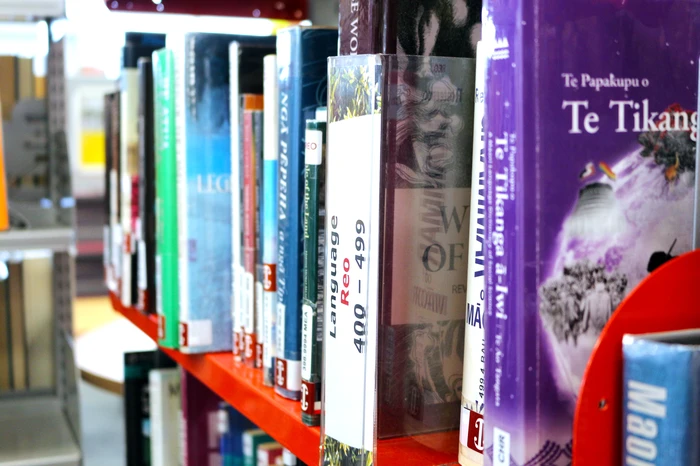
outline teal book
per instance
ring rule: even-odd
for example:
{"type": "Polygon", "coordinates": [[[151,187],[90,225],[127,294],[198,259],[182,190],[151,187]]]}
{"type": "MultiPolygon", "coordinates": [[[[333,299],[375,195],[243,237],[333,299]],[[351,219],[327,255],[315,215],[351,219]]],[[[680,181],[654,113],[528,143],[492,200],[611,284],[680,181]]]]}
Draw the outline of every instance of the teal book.
{"type": "Polygon", "coordinates": [[[156,198],[156,259],[155,263],[156,275],[156,308],[158,319],[158,345],[169,348],[178,348],[179,338],[179,295],[178,272],[178,215],[176,169],[174,85],[173,72],[173,52],[164,48],[153,53],[155,138],[156,198]]]}

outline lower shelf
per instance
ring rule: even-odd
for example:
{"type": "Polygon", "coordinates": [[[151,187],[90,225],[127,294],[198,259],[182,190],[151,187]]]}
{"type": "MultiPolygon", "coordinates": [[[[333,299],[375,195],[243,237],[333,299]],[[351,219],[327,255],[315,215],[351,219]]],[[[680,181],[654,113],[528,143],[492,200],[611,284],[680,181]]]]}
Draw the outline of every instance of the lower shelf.
{"type": "MultiPolygon", "coordinates": [[[[318,427],[308,427],[301,422],[299,402],[290,401],[277,396],[272,389],[263,385],[261,371],[249,368],[234,360],[232,353],[215,353],[203,355],[188,355],[175,350],[163,349],[167,354],[186,370],[195,376],[226,401],[302,460],[306,465],[319,465],[320,431],[318,427]]],[[[457,463],[459,440],[459,432],[448,432],[390,439],[378,441],[375,465],[380,466],[434,466],[439,465],[450,466],[457,463]]],[[[116,294],[110,293],[113,306],[151,338],[156,340],[157,324],[154,316],[146,316],[133,308],[123,306],[116,294]]]]}
{"type": "Polygon", "coordinates": [[[13,398],[0,400],[0,466],[81,466],[81,453],[61,408],[59,400],[53,397],[33,397],[29,398],[13,398]]]}

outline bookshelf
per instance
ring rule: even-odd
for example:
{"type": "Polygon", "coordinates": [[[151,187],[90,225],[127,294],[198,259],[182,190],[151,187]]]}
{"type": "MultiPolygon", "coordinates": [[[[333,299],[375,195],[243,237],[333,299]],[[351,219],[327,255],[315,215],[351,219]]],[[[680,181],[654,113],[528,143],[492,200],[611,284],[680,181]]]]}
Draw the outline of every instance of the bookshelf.
{"type": "MultiPolygon", "coordinates": [[[[163,349],[167,354],[180,365],[195,376],[221,397],[307,464],[312,465],[319,464],[320,428],[305,426],[301,421],[299,402],[287,400],[275,395],[273,389],[262,384],[262,374],[260,370],[250,368],[234,360],[232,353],[215,353],[199,355],[187,355],[175,350],[163,349]]],[[[449,466],[456,465],[459,441],[457,431],[398,438],[379,441],[377,451],[377,463],[385,465],[420,466],[449,466]]],[[[148,316],[131,307],[123,306],[118,296],[110,291],[112,306],[155,341],[157,337],[157,322],[155,316],[148,316]]]]}

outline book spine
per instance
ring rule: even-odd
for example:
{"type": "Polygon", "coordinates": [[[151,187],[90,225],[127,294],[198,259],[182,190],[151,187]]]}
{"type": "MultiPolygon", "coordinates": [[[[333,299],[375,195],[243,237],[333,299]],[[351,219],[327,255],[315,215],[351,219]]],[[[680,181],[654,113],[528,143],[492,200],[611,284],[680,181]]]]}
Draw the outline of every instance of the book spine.
{"type": "Polygon", "coordinates": [[[111,128],[112,102],[114,98],[114,94],[105,94],[104,99],[103,120],[105,139],[105,176],[104,181],[105,191],[104,216],[105,222],[103,228],[103,263],[105,283],[109,290],[112,288],[113,276],[113,271],[111,265],[111,240],[112,197],[111,182],[112,163],[111,140],[111,128]]]}
{"type": "Polygon", "coordinates": [[[154,182],[147,172],[148,159],[148,143],[153,141],[147,139],[147,101],[152,97],[148,89],[149,83],[149,72],[152,70],[150,60],[142,58],[138,60],[139,93],[138,110],[138,152],[139,156],[138,179],[138,207],[134,233],[137,253],[137,263],[136,274],[137,292],[135,304],[138,309],[145,312],[149,312],[147,301],[148,287],[148,273],[146,245],[147,199],[147,185],[154,182]]]}
{"type": "Polygon", "coordinates": [[[488,427],[485,438],[485,451],[493,450],[491,465],[502,466],[532,457],[527,452],[538,445],[527,446],[525,425],[526,387],[536,387],[537,381],[533,379],[535,371],[529,377],[526,373],[524,333],[530,329],[521,304],[523,279],[522,265],[518,260],[522,252],[521,236],[517,235],[523,224],[522,200],[516,196],[520,187],[521,160],[523,148],[519,133],[522,117],[518,112],[520,71],[522,65],[520,20],[518,0],[489,3],[484,27],[495,32],[495,40],[489,43],[486,86],[489,90],[485,100],[486,124],[486,148],[485,167],[486,209],[485,228],[488,240],[485,275],[486,291],[485,306],[489,323],[486,327],[486,393],[485,422],[488,427]]]}
{"type": "Polygon", "coordinates": [[[263,281],[264,277],[262,243],[264,235],[263,207],[264,203],[263,181],[264,151],[264,137],[263,110],[254,112],[255,169],[256,176],[254,180],[255,192],[255,244],[255,285],[254,292],[255,314],[255,338],[256,342],[255,355],[255,368],[261,368],[263,355],[263,336],[264,290],[263,281]]]}
{"type": "Polygon", "coordinates": [[[340,0],[339,9],[339,28],[339,56],[350,55],[381,53],[381,36],[384,25],[380,22],[382,1],[376,0],[340,0]]]}
{"type": "Polygon", "coordinates": [[[698,359],[690,348],[685,348],[679,345],[648,341],[627,335],[623,340],[624,371],[623,376],[623,435],[622,440],[623,464],[631,466],[648,466],[656,464],[697,464],[700,460],[700,450],[697,445],[698,421],[688,419],[687,414],[697,406],[698,359]]]}
{"type": "Polygon", "coordinates": [[[187,133],[186,158],[187,211],[181,214],[188,217],[184,232],[187,244],[181,245],[180,257],[188,263],[188,279],[185,283],[188,288],[185,316],[181,315],[181,351],[188,353],[199,353],[232,350],[230,302],[231,290],[231,205],[230,182],[231,173],[229,104],[228,99],[230,91],[228,74],[221,70],[224,65],[228,71],[228,36],[212,34],[186,34],[185,39],[185,129],[187,133]]]}
{"type": "Polygon", "coordinates": [[[175,148],[175,121],[174,100],[173,57],[171,51],[164,49],[154,53],[154,82],[155,86],[154,99],[156,178],[156,259],[155,264],[156,286],[156,306],[158,317],[158,345],[170,348],[179,348],[179,294],[178,271],[178,243],[177,156],[175,148]]]}
{"type": "Polygon", "coordinates": [[[121,296],[122,246],[121,209],[121,158],[120,147],[121,143],[120,130],[120,109],[121,95],[118,91],[112,100],[111,113],[111,128],[110,141],[112,157],[112,163],[110,173],[110,210],[111,214],[110,219],[111,241],[111,267],[113,271],[113,277],[112,290],[116,292],[121,296]]]}
{"type": "Polygon", "coordinates": [[[277,270],[277,253],[278,223],[277,219],[278,201],[278,155],[279,147],[278,143],[279,133],[279,87],[278,80],[277,59],[275,55],[269,55],[264,58],[264,159],[263,178],[264,190],[263,215],[263,294],[263,383],[268,386],[274,386],[274,359],[276,355],[277,270]]]}
{"type": "Polygon", "coordinates": [[[256,345],[255,334],[255,309],[254,297],[255,263],[255,180],[256,176],[254,156],[253,111],[244,109],[243,118],[243,202],[244,220],[243,224],[244,240],[243,249],[245,269],[243,281],[244,286],[242,291],[245,297],[243,309],[244,345],[243,358],[247,365],[254,366],[255,362],[255,349],[256,345]]]}
{"type": "Polygon", "coordinates": [[[303,422],[308,425],[319,425],[321,410],[321,355],[323,336],[323,286],[325,253],[325,188],[323,177],[325,172],[323,164],[325,148],[325,122],[307,121],[306,131],[304,205],[304,233],[302,327],[302,392],[301,405],[303,422]]]}
{"type": "Polygon", "coordinates": [[[138,101],[138,77],[136,69],[124,68],[122,72],[120,114],[120,166],[121,178],[120,182],[121,196],[121,227],[123,240],[121,253],[122,270],[121,281],[121,298],[124,305],[129,306],[133,303],[132,298],[133,287],[132,258],[135,248],[134,234],[132,226],[132,187],[133,177],[137,172],[137,167],[133,167],[138,159],[137,111],[138,101]]]}
{"type": "Polygon", "coordinates": [[[474,105],[474,132],[473,145],[469,240],[468,251],[467,318],[465,334],[465,343],[460,430],[460,442],[459,461],[462,466],[482,465],[485,428],[483,418],[484,409],[485,369],[484,300],[484,228],[485,210],[484,187],[484,112],[486,53],[480,42],[477,53],[474,105]]]}
{"type": "Polygon", "coordinates": [[[275,362],[275,391],[285,397],[296,400],[300,399],[301,379],[299,346],[301,334],[298,322],[299,317],[300,293],[299,267],[300,251],[299,243],[300,237],[296,227],[300,222],[296,221],[300,212],[299,185],[298,175],[300,168],[298,144],[299,140],[299,120],[301,116],[301,77],[298,72],[292,70],[293,67],[301,67],[301,44],[298,30],[282,30],[278,36],[277,57],[279,84],[279,191],[278,214],[278,262],[277,285],[277,354],[275,362]]]}
{"type": "Polygon", "coordinates": [[[340,463],[355,466],[373,464],[372,455],[376,433],[375,420],[378,303],[380,216],[381,129],[384,122],[382,104],[384,76],[382,66],[383,57],[377,56],[331,58],[329,71],[328,148],[326,163],[326,184],[331,188],[326,191],[326,233],[328,240],[325,269],[323,356],[324,402],[323,462],[327,464],[340,458],[340,463]],[[362,87],[370,90],[353,104],[358,80],[363,80],[362,87]],[[350,105],[358,111],[351,117],[350,105]]]}
{"type": "Polygon", "coordinates": [[[187,164],[186,99],[186,43],[184,35],[168,36],[168,49],[172,50],[174,90],[175,130],[176,171],[177,215],[177,235],[179,299],[178,328],[178,347],[187,346],[188,335],[186,323],[190,316],[189,270],[188,251],[188,217],[189,212],[188,197],[187,164]]]}
{"type": "Polygon", "coordinates": [[[305,124],[304,114],[326,104],[327,74],[327,58],[336,54],[337,30],[331,29],[295,27],[283,30],[278,34],[277,43],[280,95],[280,119],[279,142],[280,147],[279,204],[278,228],[279,232],[278,257],[278,276],[277,355],[275,373],[276,391],[285,397],[299,401],[301,394],[301,316],[303,225],[301,219],[303,200],[303,159],[305,124]]]}
{"type": "Polygon", "coordinates": [[[239,42],[232,42],[229,48],[230,76],[230,107],[231,129],[231,188],[232,210],[232,304],[231,303],[233,326],[233,352],[235,360],[241,360],[241,349],[243,340],[241,307],[242,295],[240,263],[242,259],[241,243],[242,229],[240,218],[240,210],[242,205],[240,175],[240,164],[242,160],[241,145],[241,112],[239,86],[239,42]]]}

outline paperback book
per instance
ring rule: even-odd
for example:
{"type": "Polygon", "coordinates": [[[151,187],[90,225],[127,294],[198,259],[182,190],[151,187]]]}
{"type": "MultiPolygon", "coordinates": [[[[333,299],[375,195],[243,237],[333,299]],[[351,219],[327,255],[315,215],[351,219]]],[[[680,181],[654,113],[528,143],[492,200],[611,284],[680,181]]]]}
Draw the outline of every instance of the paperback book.
{"type": "Polygon", "coordinates": [[[232,293],[231,266],[231,160],[229,88],[229,44],[234,36],[217,34],[189,33],[168,36],[169,48],[173,50],[175,69],[175,89],[178,214],[180,349],[186,353],[199,353],[232,350],[231,297],[232,293]]]}
{"type": "Polygon", "coordinates": [[[263,201],[261,218],[262,222],[263,288],[263,383],[268,386],[274,386],[274,361],[276,354],[277,273],[278,224],[277,220],[278,204],[278,192],[279,108],[279,85],[276,55],[269,55],[264,58],[264,141],[263,184],[264,198],[269,201],[263,201]]]}
{"type": "Polygon", "coordinates": [[[242,248],[243,236],[242,208],[243,204],[243,174],[242,169],[243,155],[242,118],[241,95],[246,94],[263,94],[263,65],[264,57],[275,52],[276,37],[260,37],[234,36],[229,46],[230,78],[231,150],[231,187],[232,209],[232,276],[233,282],[232,307],[232,318],[234,323],[233,350],[236,359],[241,359],[244,342],[244,333],[242,329],[242,315],[244,304],[243,284],[245,264],[242,248]]]}
{"type": "Polygon", "coordinates": [[[277,324],[275,382],[275,390],[284,397],[299,400],[301,396],[301,323],[303,228],[302,216],[304,176],[304,159],[306,114],[326,104],[327,88],[327,58],[336,54],[337,48],[338,30],[334,28],[296,26],[279,31],[277,41],[277,56],[279,77],[280,107],[279,150],[279,203],[278,217],[277,324]]]}
{"type": "Polygon", "coordinates": [[[462,466],[482,465],[485,428],[483,416],[485,403],[485,312],[484,301],[485,293],[484,270],[485,249],[484,230],[485,213],[484,182],[484,151],[485,147],[484,114],[486,55],[484,47],[480,41],[477,47],[475,88],[474,99],[474,120],[470,215],[467,274],[467,298],[464,355],[464,363],[461,400],[459,461],[462,466]]]}
{"type": "Polygon", "coordinates": [[[484,20],[485,42],[490,44],[487,74],[485,175],[487,256],[486,265],[486,415],[485,464],[526,464],[557,456],[564,462],[571,459],[573,415],[584,371],[601,332],[625,296],[661,264],[691,249],[695,189],[698,56],[700,32],[692,19],[700,15],[700,3],[671,0],[619,4],[541,0],[510,0],[486,3],[484,20]]]}
{"type": "Polygon", "coordinates": [[[372,464],[375,439],[454,429],[458,426],[462,382],[471,174],[475,60],[462,58],[376,56],[342,57],[330,59],[329,86],[327,177],[326,219],[327,250],[325,286],[324,375],[324,463],[339,454],[349,464],[372,464]]]}
{"type": "Polygon", "coordinates": [[[625,335],[623,339],[624,372],[623,391],[623,464],[633,466],[644,466],[656,464],[667,466],[700,464],[700,446],[697,441],[700,431],[700,419],[695,415],[700,399],[700,331],[694,330],[641,335],[625,335]]]}
{"type": "Polygon", "coordinates": [[[158,317],[158,345],[170,348],[179,348],[179,289],[178,266],[178,212],[177,189],[178,182],[175,122],[175,94],[173,53],[167,49],[161,49],[153,53],[154,90],[155,174],[156,258],[155,263],[156,310],[158,317]]]}
{"type": "Polygon", "coordinates": [[[321,412],[322,376],[323,308],[323,295],[325,256],[325,174],[326,168],[324,164],[326,141],[326,121],[308,120],[306,125],[304,206],[303,210],[304,228],[302,326],[302,390],[301,405],[303,422],[308,425],[319,425],[321,412]]]}

